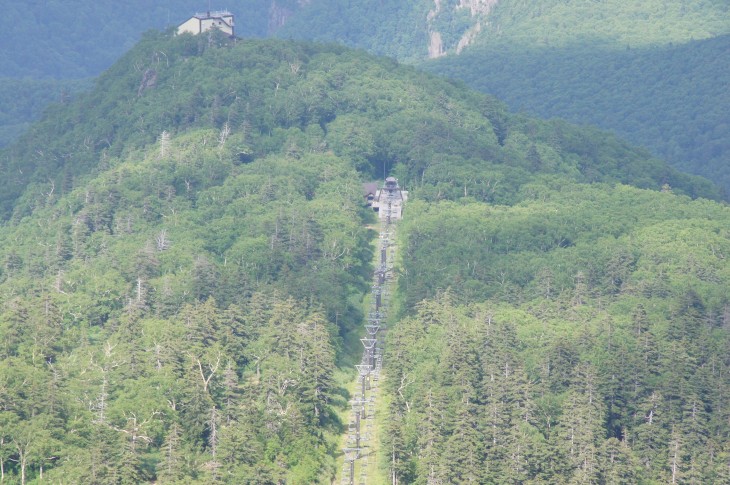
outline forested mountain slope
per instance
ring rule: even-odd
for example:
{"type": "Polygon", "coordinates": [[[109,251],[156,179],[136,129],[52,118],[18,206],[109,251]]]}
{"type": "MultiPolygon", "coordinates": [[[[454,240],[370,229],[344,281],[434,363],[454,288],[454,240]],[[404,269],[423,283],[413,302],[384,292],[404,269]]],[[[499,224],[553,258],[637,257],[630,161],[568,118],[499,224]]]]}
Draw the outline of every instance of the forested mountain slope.
{"type": "Polygon", "coordinates": [[[633,48],[686,42],[730,33],[730,11],[726,2],[718,1],[687,2],[682,0],[629,2],[614,0],[596,2],[588,0],[539,0],[535,1],[513,0],[421,0],[413,2],[383,2],[376,0],[346,3],[336,0],[314,0],[289,20],[277,34],[288,37],[335,41],[404,60],[416,60],[456,53],[470,45],[504,44],[519,48],[533,48],[537,46],[570,47],[581,45],[633,48]]]}
{"type": "Polygon", "coordinates": [[[579,129],[561,121],[543,122],[509,115],[499,102],[409,68],[399,68],[396,82],[386,73],[398,64],[331,46],[327,51],[338,60],[331,67],[314,57],[321,47],[281,42],[270,45],[274,52],[255,53],[255,41],[230,41],[221,37],[211,43],[207,36],[171,38],[171,34],[152,34],[100,77],[94,91],[68,106],[56,106],[14,146],[0,154],[0,209],[4,217],[21,217],[43,202],[44,193],[65,194],[79,182],[75,179],[105,165],[105,160],[157,141],[162,132],[197,127],[229,127],[242,161],[266,153],[273,145],[292,144],[304,151],[321,136],[325,146],[358,159],[358,167],[379,176],[399,163],[409,164],[409,180],[416,181],[435,171],[452,170],[452,179],[468,193],[482,192],[482,197],[510,196],[517,188],[517,181],[534,172],[562,174],[579,181],[616,181],[655,189],[667,184],[692,196],[717,197],[710,184],[672,170],[645,152],[597,130],[579,129]],[[466,160],[479,159],[471,166],[501,166],[500,173],[512,180],[493,188],[483,170],[451,169],[451,156],[466,160]],[[201,53],[216,45],[226,46],[201,57],[201,53]],[[361,58],[373,71],[353,65],[361,58]],[[292,139],[289,129],[305,139],[292,139]],[[299,50],[289,54],[289,45],[299,50]],[[378,75],[387,76],[379,84],[378,75]]]}
{"type": "Polygon", "coordinates": [[[0,65],[4,66],[0,74],[0,147],[5,146],[16,139],[34,121],[40,118],[46,106],[88,85],[90,80],[112,65],[119,57],[137,43],[143,32],[151,28],[160,29],[176,26],[197,12],[203,11],[210,5],[215,9],[228,8],[236,14],[236,29],[241,37],[262,37],[273,33],[291,16],[295,14],[303,2],[295,0],[231,0],[224,5],[190,0],[165,0],[153,2],[134,0],[122,2],[109,1],[67,0],[36,2],[5,2],[0,20],[0,29],[3,33],[3,41],[0,47],[0,65]]]}
{"type": "MultiPolygon", "coordinates": [[[[14,482],[43,480],[82,483],[310,483],[331,481],[341,425],[335,412],[348,401],[336,363],[344,356],[346,340],[361,319],[361,297],[368,289],[371,214],[361,205],[360,180],[394,172],[428,204],[447,198],[485,209],[485,202],[510,206],[540,194],[542,184],[563,184],[566,189],[600,182],[593,190],[623,190],[619,182],[654,189],[641,193],[660,202],[660,188],[695,197],[718,197],[710,183],[682,174],[606,133],[509,115],[499,102],[454,84],[367,54],[339,47],[278,41],[249,41],[150,33],[97,81],[92,91],[65,105],[55,106],[14,145],[0,154],[2,221],[0,240],[0,470],[14,482]]],[[[712,250],[723,255],[722,231],[712,250]]],[[[711,214],[723,212],[716,204],[704,201],[711,214]]]]}
{"type": "Polygon", "coordinates": [[[3,46],[0,50],[0,61],[3,66],[3,76],[15,78],[27,77],[68,79],[94,77],[111,65],[125,52],[135,45],[142,33],[149,29],[163,29],[178,25],[197,12],[204,12],[210,5],[213,10],[229,9],[236,14],[236,27],[241,36],[260,37],[272,32],[303,3],[296,0],[232,0],[221,4],[188,0],[163,0],[152,3],[140,0],[117,2],[109,0],[67,0],[42,2],[10,2],[3,6],[4,15],[0,16],[0,28],[4,34],[3,46]]]}
{"type": "MultiPolygon", "coordinates": [[[[338,0],[235,0],[224,5],[236,14],[237,34],[243,37],[274,35],[289,38],[334,41],[411,62],[448,54],[447,62],[425,67],[466,81],[473,86],[507,99],[511,109],[521,109],[546,117],[567,117],[570,121],[593,124],[616,131],[633,142],[647,147],[681,169],[720,181],[727,187],[726,111],[730,111],[723,82],[727,62],[722,62],[724,44],[702,43],[680,44],[730,33],[728,3],[720,1],[689,2],[674,0],[669,2],[569,1],[468,0],[400,2],[367,1],[344,3],[338,0]]],[[[40,103],[60,98],[68,83],[47,78],[84,78],[98,74],[134,43],[145,29],[174,26],[202,7],[194,2],[156,2],[154,6],[138,1],[119,3],[76,0],[67,3],[47,2],[8,5],[0,24],[6,36],[0,55],[4,67],[0,100],[0,147],[15,139],[40,112],[40,103]],[[30,77],[43,80],[35,83],[19,80],[30,77]]]]}
{"type": "Polygon", "coordinates": [[[427,70],[467,82],[470,86],[494,95],[508,104],[510,108],[545,117],[558,117],[579,123],[586,123],[613,130],[622,137],[648,148],[682,170],[706,176],[720,183],[727,191],[730,187],[730,169],[727,162],[730,154],[730,94],[724,81],[730,78],[730,64],[726,62],[730,48],[730,36],[726,35],[717,38],[661,47],[617,50],[574,46],[569,48],[521,48],[504,44],[499,47],[476,47],[457,56],[422,65],[427,70]]]}
{"type": "Polygon", "coordinates": [[[77,93],[89,87],[90,82],[83,80],[58,80],[48,79],[40,80],[29,78],[0,78],[0,147],[4,147],[19,137],[32,123],[40,118],[49,104],[66,102],[77,93]]]}
{"type": "Polygon", "coordinates": [[[138,0],[125,2],[72,0],[63,2],[8,3],[0,22],[5,39],[0,54],[4,77],[83,78],[97,75],[137,41],[141,33],[151,28],[161,29],[177,25],[197,11],[227,9],[235,13],[238,36],[255,37],[276,34],[285,37],[336,41],[402,59],[422,59],[427,57],[435,33],[441,38],[442,52],[455,52],[460,41],[469,37],[471,43],[503,41],[522,46],[546,45],[561,46],[590,42],[633,47],[686,42],[730,33],[727,2],[712,0],[689,2],[680,0],[635,2],[572,0],[568,1],[546,0],[527,2],[519,0],[419,0],[415,2],[367,0],[347,3],[337,0],[232,0],[223,4],[165,0],[151,4],[138,0]]]}
{"type": "Polygon", "coordinates": [[[730,211],[727,206],[623,186],[580,185],[548,178],[522,187],[517,205],[491,206],[454,194],[451,200],[438,200],[426,187],[413,191],[407,217],[399,226],[400,269],[398,302],[403,310],[389,334],[385,359],[390,407],[384,435],[382,467],[401,483],[728,483],[730,479],[730,429],[728,418],[730,395],[730,270],[726,259],[730,248],[730,211]]]}

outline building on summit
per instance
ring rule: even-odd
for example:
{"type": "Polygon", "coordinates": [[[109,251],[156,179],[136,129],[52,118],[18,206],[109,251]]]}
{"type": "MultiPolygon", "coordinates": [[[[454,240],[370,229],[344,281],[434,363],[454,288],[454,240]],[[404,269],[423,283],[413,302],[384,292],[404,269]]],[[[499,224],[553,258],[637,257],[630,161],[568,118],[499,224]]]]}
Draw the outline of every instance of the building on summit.
{"type": "Polygon", "coordinates": [[[199,34],[215,28],[232,37],[235,35],[234,26],[234,15],[228,11],[208,11],[204,13],[197,13],[192,17],[180,25],[177,30],[177,34],[188,33],[199,34]]]}

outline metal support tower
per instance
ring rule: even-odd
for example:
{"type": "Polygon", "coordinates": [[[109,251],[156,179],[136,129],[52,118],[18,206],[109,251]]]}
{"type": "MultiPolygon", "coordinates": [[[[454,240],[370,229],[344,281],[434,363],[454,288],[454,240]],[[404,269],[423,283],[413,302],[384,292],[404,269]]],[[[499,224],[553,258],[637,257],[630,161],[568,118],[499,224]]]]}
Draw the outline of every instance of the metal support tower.
{"type": "Polygon", "coordinates": [[[367,444],[374,434],[374,423],[379,376],[383,364],[384,334],[387,329],[386,320],[390,294],[390,284],[393,278],[392,268],[395,257],[394,230],[393,221],[401,216],[401,210],[405,192],[401,192],[394,178],[388,178],[382,190],[381,219],[383,227],[379,235],[378,254],[377,264],[372,276],[373,285],[372,290],[373,298],[365,327],[366,335],[361,340],[363,351],[360,363],[356,365],[359,388],[356,396],[350,401],[352,416],[349,422],[348,443],[343,452],[345,456],[342,473],[342,485],[355,485],[355,474],[358,474],[357,484],[367,484],[370,467],[370,457],[376,457],[371,448],[368,452],[367,444]]]}

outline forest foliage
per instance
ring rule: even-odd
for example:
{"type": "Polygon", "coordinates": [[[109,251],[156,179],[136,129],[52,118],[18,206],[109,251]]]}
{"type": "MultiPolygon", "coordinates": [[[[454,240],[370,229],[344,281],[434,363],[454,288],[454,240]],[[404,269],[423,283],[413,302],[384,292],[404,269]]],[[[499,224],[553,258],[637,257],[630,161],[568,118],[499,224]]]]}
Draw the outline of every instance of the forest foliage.
{"type": "MultiPolygon", "coordinates": [[[[730,33],[728,4],[721,1],[647,1],[639,2],[571,0],[462,2],[457,0],[404,2],[317,0],[302,3],[294,0],[232,0],[224,6],[236,14],[236,35],[247,38],[265,36],[335,42],[414,63],[427,59],[433,33],[438,33],[448,58],[424,67],[458,79],[508,102],[509,107],[549,118],[558,117],[615,131],[622,137],[649,149],[681,170],[709,177],[727,188],[727,93],[721,80],[726,78],[727,63],[719,62],[727,48],[727,36],[724,41],[698,42],[730,33]],[[455,56],[468,38],[473,46],[455,56]]],[[[201,8],[200,2],[123,2],[75,0],[71,2],[40,2],[8,5],[0,22],[6,37],[0,54],[5,78],[0,84],[0,147],[16,139],[40,114],[49,101],[57,100],[70,79],[88,79],[106,69],[138,40],[145,29],[173,27],[201,8]]]]}
{"type": "Polygon", "coordinates": [[[75,95],[89,87],[90,82],[86,80],[61,80],[49,79],[41,80],[30,78],[17,79],[8,77],[0,79],[0,147],[6,146],[17,139],[32,123],[40,118],[48,105],[55,103],[66,103],[75,95]]]}
{"type": "Polygon", "coordinates": [[[0,20],[0,27],[4,33],[3,49],[0,49],[0,60],[3,66],[3,76],[15,78],[31,77],[37,79],[77,79],[97,76],[137,43],[144,32],[150,29],[166,29],[180,24],[198,12],[204,12],[210,4],[213,10],[227,9],[236,14],[236,27],[241,36],[262,37],[269,33],[269,18],[273,3],[277,4],[279,9],[293,14],[298,7],[296,0],[232,0],[222,4],[185,0],[162,0],[152,3],[140,0],[131,0],[126,2],[77,0],[55,1],[10,3],[3,5],[5,14],[0,20]]]}
{"type": "Polygon", "coordinates": [[[390,331],[385,361],[390,405],[381,464],[403,483],[726,483],[730,477],[730,430],[727,405],[730,394],[730,274],[726,260],[730,247],[730,212],[726,205],[624,186],[580,185],[550,178],[524,186],[517,204],[496,207],[466,199],[426,202],[417,189],[399,230],[399,315],[390,331]]]}
{"type": "Polygon", "coordinates": [[[208,483],[219,481],[242,483],[313,483],[333,473],[332,450],[341,426],[333,408],[343,399],[333,377],[343,337],[359,319],[358,297],[367,287],[368,239],[356,171],[338,156],[272,155],[242,166],[236,165],[216,130],[194,130],[116,160],[103,173],[2,232],[3,266],[0,278],[4,296],[0,330],[2,339],[0,463],[11,476],[60,480],[78,483],[208,483]],[[41,251],[34,241],[46,241],[41,251]]]}
{"type": "Polygon", "coordinates": [[[628,2],[617,0],[592,1],[588,0],[541,0],[535,1],[508,0],[496,2],[483,33],[478,39],[477,44],[508,40],[511,44],[526,47],[538,45],[560,47],[590,44],[597,46],[629,47],[634,48],[687,42],[691,40],[705,39],[730,33],[729,5],[725,2],[713,0],[703,0],[692,2],[683,0],[628,2]]]}
{"type": "MultiPolygon", "coordinates": [[[[573,273],[593,259],[586,244],[609,224],[612,238],[658,238],[656,259],[673,269],[673,256],[686,248],[669,237],[674,226],[702,237],[702,254],[681,259],[687,278],[698,277],[696,304],[715,311],[722,306],[725,269],[711,271],[704,259],[726,255],[725,208],[704,198],[719,198],[718,190],[705,180],[681,174],[643,151],[601,131],[512,115],[496,100],[389,60],[341,47],[275,40],[233,40],[217,34],[198,36],[150,32],[85,93],[53,108],[15,144],[0,153],[0,263],[0,471],[11,481],[22,483],[43,480],[82,483],[329,483],[334,475],[342,424],[337,416],[349,399],[338,364],[346,358],[347,342],[362,319],[362,298],[369,288],[373,215],[362,206],[361,181],[394,173],[415,195],[404,237],[403,315],[412,319],[419,300],[435,298],[438,290],[409,276],[429,272],[418,263],[423,256],[444,264],[448,285],[465,294],[453,302],[460,307],[493,297],[503,288],[532,287],[526,260],[494,286],[491,253],[470,248],[470,243],[516,257],[561,256],[567,263],[542,261],[555,272],[555,294],[569,295],[573,273]],[[509,251],[523,229],[506,226],[503,238],[490,238],[490,214],[523,214],[525,224],[543,227],[509,251]],[[428,242],[444,236],[440,224],[427,221],[449,213],[454,230],[464,229],[463,247],[434,249],[428,242]],[[636,205],[649,214],[614,217],[599,208],[604,204],[619,213],[636,205]],[[678,213],[676,224],[661,218],[664,205],[678,213]],[[466,267],[449,257],[473,250],[466,267]],[[641,232],[641,224],[664,229],[657,235],[641,232]],[[551,203],[564,212],[555,217],[545,208],[551,203]],[[575,207],[588,221],[567,216],[575,207]]],[[[597,285],[620,295],[624,279],[606,283],[598,269],[585,277],[581,303],[589,308],[597,285]]],[[[714,397],[700,394],[708,419],[717,419],[714,397]]],[[[713,322],[712,344],[720,346],[726,333],[713,322]]],[[[554,387],[556,414],[568,376],[554,387]]],[[[507,306],[525,303],[525,296],[504,299],[507,306]]],[[[664,291],[673,296],[673,272],[664,291]]]]}
{"type": "Polygon", "coordinates": [[[301,10],[277,32],[279,36],[337,42],[407,61],[427,59],[431,32],[439,32],[445,53],[454,54],[460,42],[469,31],[475,32],[472,43],[476,45],[488,45],[496,42],[511,45],[517,49],[538,46],[569,47],[583,45],[626,48],[647,47],[704,39],[730,33],[730,19],[727,2],[718,1],[687,2],[682,0],[629,2],[618,0],[591,1],[587,0],[534,0],[462,1],[458,0],[401,2],[383,2],[378,0],[344,3],[337,0],[316,0],[301,10]]]}
{"type": "MultiPolygon", "coordinates": [[[[0,57],[3,68],[0,80],[0,147],[6,146],[17,139],[32,123],[40,119],[47,106],[89,87],[91,80],[107,69],[121,56],[138,42],[145,31],[151,29],[164,29],[175,26],[208,7],[204,2],[185,0],[162,0],[153,3],[137,0],[123,2],[75,0],[20,3],[10,2],[3,6],[4,15],[0,19],[0,28],[4,34],[0,57]]],[[[233,0],[214,8],[228,8],[236,14],[236,30],[244,37],[262,37],[273,33],[278,24],[272,23],[274,18],[284,19],[294,14],[300,6],[293,0],[233,0]]]]}
{"type": "Polygon", "coordinates": [[[0,154],[0,216],[23,217],[42,201],[42,194],[53,188],[56,194],[66,193],[103,160],[155,142],[162,132],[206,126],[229,130],[241,162],[285,145],[295,151],[331,148],[336,154],[354,157],[357,168],[379,177],[402,163],[404,183],[421,183],[430,173],[447,171],[451,183],[483,198],[510,196],[525,179],[536,172],[562,174],[576,180],[619,182],[657,189],[666,184],[691,196],[719,197],[717,190],[708,182],[676,172],[646,152],[598,130],[576,127],[561,121],[543,122],[509,114],[503,104],[451,82],[426,75],[387,59],[379,59],[341,47],[283,41],[232,41],[220,35],[172,37],[171,33],[152,33],[97,80],[95,89],[73,104],[53,108],[14,145],[0,154]],[[498,166],[499,189],[486,177],[498,166]],[[465,161],[464,168],[450,168],[452,156],[465,161]]]}
{"type": "Polygon", "coordinates": [[[480,91],[492,94],[508,104],[512,110],[525,112],[547,118],[557,117],[577,123],[589,124],[612,130],[625,139],[648,148],[681,170],[705,176],[719,183],[727,190],[730,186],[730,176],[727,161],[730,150],[730,95],[721,80],[730,78],[728,63],[721,61],[730,49],[730,36],[726,35],[712,39],[652,48],[613,49],[573,46],[569,48],[535,48],[523,49],[508,45],[477,47],[455,56],[422,65],[425,69],[456,79],[460,79],[480,91]]]}
{"type": "MultiPolygon", "coordinates": [[[[730,33],[727,2],[709,0],[690,2],[681,0],[636,2],[573,0],[568,1],[544,0],[527,2],[520,0],[503,0],[496,2],[463,2],[455,0],[440,1],[437,9],[432,1],[403,2],[319,0],[304,2],[293,0],[232,0],[222,4],[210,3],[212,10],[228,9],[236,15],[237,35],[248,38],[275,35],[287,38],[334,41],[403,60],[425,59],[428,53],[429,29],[441,32],[448,51],[452,51],[464,32],[478,22],[483,24],[477,39],[484,42],[500,39],[522,44],[574,45],[588,40],[633,47],[688,42],[730,33]],[[433,10],[433,19],[429,22],[428,13],[433,10]]],[[[152,3],[136,0],[124,2],[73,0],[6,4],[0,26],[4,34],[4,43],[0,55],[4,76],[16,78],[86,78],[98,75],[138,41],[142,33],[151,28],[165,29],[179,24],[197,12],[204,11],[209,5],[190,0],[165,0],[152,3]]]]}

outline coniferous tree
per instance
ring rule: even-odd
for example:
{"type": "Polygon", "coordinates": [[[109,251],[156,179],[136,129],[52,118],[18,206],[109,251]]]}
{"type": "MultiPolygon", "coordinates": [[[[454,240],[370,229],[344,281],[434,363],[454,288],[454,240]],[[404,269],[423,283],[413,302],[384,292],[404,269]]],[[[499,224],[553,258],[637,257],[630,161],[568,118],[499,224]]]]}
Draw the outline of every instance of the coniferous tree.
{"type": "Polygon", "coordinates": [[[441,458],[447,483],[479,483],[483,481],[482,474],[484,455],[484,449],[481,436],[478,432],[475,410],[475,405],[469,401],[468,393],[464,392],[460,402],[456,403],[455,409],[450,412],[455,413],[448,426],[451,430],[450,435],[444,443],[441,458]]]}
{"type": "Polygon", "coordinates": [[[635,452],[640,463],[649,474],[655,473],[662,468],[664,462],[663,455],[669,435],[668,427],[668,419],[665,413],[666,406],[660,393],[654,392],[639,403],[634,424],[632,442],[632,448],[635,452]]]}
{"type": "Polygon", "coordinates": [[[616,438],[612,437],[603,441],[599,451],[600,473],[600,483],[623,485],[627,485],[637,483],[638,479],[636,472],[637,467],[631,450],[625,441],[620,441],[616,438]]]}

